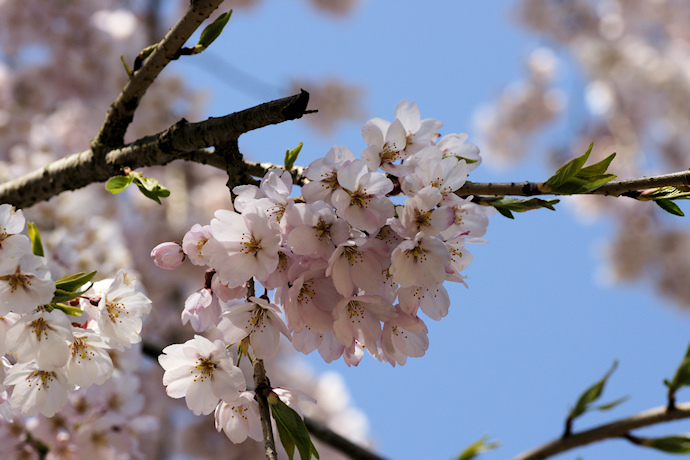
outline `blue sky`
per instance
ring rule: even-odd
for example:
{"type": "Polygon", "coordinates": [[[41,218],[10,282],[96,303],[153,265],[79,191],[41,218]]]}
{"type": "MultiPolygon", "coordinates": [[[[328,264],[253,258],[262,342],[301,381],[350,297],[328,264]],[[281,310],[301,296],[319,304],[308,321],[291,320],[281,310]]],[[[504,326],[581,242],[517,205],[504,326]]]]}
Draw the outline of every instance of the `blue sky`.
{"type": "MultiPolygon", "coordinates": [[[[481,456],[487,460],[508,458],[559,436],[568,410],[583,390],[603,376],[616,358],[620,362],[604,393],[604,403],[628,394],[630,400],[610,412],[588,414],[574,423],[577,431],[666,403],[662,379],[671,377],[688,344],[689,317],[655,296],[649,286],[608,286],[598,280],[602,242],[613,228],[605,221],[583,227],[564,206],[555,212],[545,210],[516,215],[515,221],[494,215],[486,237],[491,243],[470,248],[475,260],[467,271],[469,288],[448,285],[452,303],[449,315],[440,322],[427,321],[431,345],[426,355],[395,368],[366,356],[358,368],[348,368],[341,361],[325,365],[316,354],[307,358],[319,371],[334,370],[342,373],[349,386],[355,404],[367,412],[379,454],[392,459],[449,459],[486,433],[502,447],[481,456]]],[[[360,125],[373,116],[391,120],[394,106],[402,99],[416,100],[424,118],[437,118],[445,123],[442,133],[467,132],[476,143],[471,119],[475,110],[521,74],[523,56],[541,42],[510,22],[510,1],[449,0],[445,1],[364,0],[350,18],[336,19],[315,13],[306,3],[265,0],[255,10],[235,12],[225,32],[208,53],[172,64],[210,94],[207,116],[224,115],[265,101],[205,71],[218,57],[279,89],[293,75],[312,79],[333,76],[364,86],[366,117],[356,123],[346,123],[328,138],[316,136],[303,122],[295,121],[241,136],[240,145],[250,159],[280,163],[286,148],[305,142],[298,164],[305,164],[326,153],[333,144],[346,145],[358,154],[365,147],[360,135],[360,125]]],[[[608,441],[555,458],[593,458],[660,459],[668,456],[632,446],[624,441],[608,441]]],[[[550,174],[540,165],[538,150],[533,160],[502,172],[483,166],[472,174],[472,181],[543,181],[550,174]]],[[[636,434],[659,435],[688,431],[688,422],[678,422],[636,434]]],[[[567,131],[557,130],[560,142],[568,139],[567,131]]],[[[266,99],[282,96],[269,93],[266,99]]]]}

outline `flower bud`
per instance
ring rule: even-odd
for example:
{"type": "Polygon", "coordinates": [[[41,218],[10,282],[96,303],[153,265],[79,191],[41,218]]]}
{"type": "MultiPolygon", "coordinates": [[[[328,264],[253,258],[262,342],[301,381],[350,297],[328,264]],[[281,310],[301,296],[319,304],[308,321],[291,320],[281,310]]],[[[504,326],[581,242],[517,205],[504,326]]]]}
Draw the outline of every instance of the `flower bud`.
{"type": "Polygon", "coordinates": [[[179,267],[185,259],[185,255],[180,244],[175,242],[166,242],[158,245],[152,250],[151,255],[154,259],[154,263],[159,267],[168,270],[173,270],[179,267]]]}

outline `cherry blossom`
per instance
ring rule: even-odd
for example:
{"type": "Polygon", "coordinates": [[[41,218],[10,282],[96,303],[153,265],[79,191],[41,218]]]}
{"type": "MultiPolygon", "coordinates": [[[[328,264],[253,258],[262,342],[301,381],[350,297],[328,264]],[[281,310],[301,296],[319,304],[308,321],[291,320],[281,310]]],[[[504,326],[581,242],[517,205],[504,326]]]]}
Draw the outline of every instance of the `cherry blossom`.
{"type": "Polygon", "coordinates": [[[0,315],[4,315],[11,311],[18,313],[27,313],[41,305],[47,304],[52,300],[55,289],[55,284],[52,279],[44,258],[29,253],[18,258],[0,258],[0,315]]]}
{"type": "Polygon", "coordinates": [[[436,238],[424,236],[421,232],[415,236],[414,240],[405,240],[392,252],[390,272],[394,280],[403,287],[415,286],[434,287],[443,282],[446,276],[446,266],[450,261],[450,254],[445,244],[436,238]]]}
{"type": "Polygon", "coordinates": [[[199,334],[194,337],[183,344],[173,344],[163,349],[164,354],[159,356],[159,362],[165,371],[163,379],[167,394],[173,398],[185,398],[188,408],[196,414],[210,414],[216,407],[221,399],[227,402],[239,400],[240,392],[245,390],[245,380],[242,371],[233,364],[224,344],[220,341],[212,342],[199,334]]]}
{"type": "Polygon", "coordinates": [[[244,442],[248,436],[257,441],[263,440],[258,404],[254,397],[254,392],[245,391],[239,394],[239,398],[231,403],[221,401],[216,408],[214,414],[216,430],[219,431],[223,430],[227,437],[234,443],[239,443],[244,442]]]}
{"type": "Polygon", "coordinates": [[[69,343],[73,341],[72,327],[65,313],[59,310],[47,311],[42,310],[27,315],[20,319],[8,330],[6,338],[9,353],[15,356],[18,362],[24,362],[34,360],[41,369],[59,369],[67,363],[70,353],[69,343]]]}
{"type": "Polygon", "coordinates": [[[168,270],[173,270],[179,267],[183,262],[185,258],[185,254],[183,251],[182,247],[179,243],[171,242],[166,242],[158,245],[151,251],[151,255],[154,259],[154,263],[159,267],[168,270]]]}
{"type": "Polygon", "coordinates": [[[343,146],[333,146],[325,156],[314,161],[305,169],[304,174],[310,181],[302,187],[302,194],[308,203],[320,201],[331,203],[330,199],[334,191],[340,187],[338,183],[337,172],[346,162],[350,162],[355,160],[354,154],[347,148],[343,146]]]}
{"type": "Polygon", "coordinates": [[[13,386],[10,402],[13,408],[21,411],[22,415],[29,417],[34,416],[40,413],[47,417],[51,417],[64,406],[67,401],[67,392],[75,388],[68,381],[62,369],[48,370],[40,368],[34,360],[22,363],[17,363],[9,369],[3,383],[7,386],[13,386]]]}
{"type": "Polygon", "coordinates": [[[281,333],[289,339],[289,334],[286,326],[279,316],[281,310],[275,305],[262,298],[250,297],[248,302],[239,305],[235,305],[223,313],[223,317],[217,327],[223,338],[226,342],[231,344],[236,343],[245,338],[249,337],[254,356],[260,359],[269,358],[277,352],[281,333]]]}

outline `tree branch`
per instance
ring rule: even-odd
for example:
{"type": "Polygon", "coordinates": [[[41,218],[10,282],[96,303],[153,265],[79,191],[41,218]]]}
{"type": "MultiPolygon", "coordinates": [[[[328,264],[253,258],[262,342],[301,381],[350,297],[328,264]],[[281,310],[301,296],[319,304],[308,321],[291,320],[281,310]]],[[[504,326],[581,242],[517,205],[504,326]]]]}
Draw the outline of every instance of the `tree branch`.
{"type": "Polygon", "coordinates": [[[268,379],[266,375],[263,360],[259,359],[253,361],[255,394],[259,406],[260,416],[264,440],[265,455],[268,460],[277,460],[277,456],[271,421],[270,407],[267,398],[272,390],[268,379]]]}
{"type": "Polygon", "coordinates": [[[99,155],[98,161],[113,147],[121,147],[124,143],[124,135],[145,92],[168,63],[178,57],[178,51],[201,24],[224,0],[191,0],[189,8],[184,15],[169,31],[147,58],[139,69],[135,70],[116,99],[111,106],[104,122],[97,135],[91,142],[91,149],[99,155]]]}
{"type": "Polygon", "coordinates": [[[560,438],[530,451],[518,455],[512,460],[534,460],[545,459],[551,456],[582,446],[595,442],[613,438],[625,437],[631,430],[666,422],[683,419],[690,418],[690,403],[677,404],[675,410],[669,410],[665,406],[646,411],[625,419],[620,420],[585,431],[560,438]]]}
{"type": "MultiPolygon", "coordinates": [[[[667,186],[690,186],[690,171],[682,171],[674,173],[628,180],[610,181],[588,194],[612,196],[629,196],[636,199],[642,190],[667,186]]],[[[547,195],[553,195],[553,193],[541,191],[541,183],[532,182],[506,183],[477,183],[469,181],[455,193],[461,196],[476,195],[503,196],[508,195],[524,196],[547,195]]]]}
{"type": "Polygon", "coordinates": [[[266,103],[219,118],[213,118],[197,123],[190,123],[183,119],[163,132],[143,138],[123,147],[109,151],[105,156],[105,161],[99,161],[92,150],[70,155],[19,178],[0,185],[0,203],[9,203],[19,208],[28,207],[40,201],[47,200],[65,191],[75,190],[96,182],[103,182],[114,176],[122,174],[124,166],[135,169],[146,166],[164,165],[178,158],[210,164],[228,171],[228,157],[202,150],[219,144],[232,145],[241,134],[270,125],[299,118],[304,114],[310,95],[304,91],[300,94],[266,103]]]}
{"type": "Polygon", "coordinates": [[[307,428],[311,435],[351,458],[361,460],[383,460],[383,458],[339,435],[322,423],[314,419],[305,416],[304,421],[307,428]]]}

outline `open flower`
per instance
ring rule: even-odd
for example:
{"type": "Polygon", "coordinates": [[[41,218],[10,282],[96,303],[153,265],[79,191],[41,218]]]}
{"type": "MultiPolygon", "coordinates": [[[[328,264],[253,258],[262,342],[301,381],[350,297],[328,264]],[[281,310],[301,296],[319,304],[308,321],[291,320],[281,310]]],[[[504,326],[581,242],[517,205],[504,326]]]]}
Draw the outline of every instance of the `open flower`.
{"type": "Polygon", "coordinates": [[[213,342],[200,335],[196,336],[183,344],[173,344],[162,350],[164,354],[159,356],[158,360],[165,371],[163,380],[168,396],[175,398],[185,398],[188,408],[197,415],[201,414],[208,415],[215,409],[221,399],[228,402],[239,400],[240,392],[246,390],[246,384],[244,376],[241,370],[233,364],[224,343],[218,340],[213,342]]]}

